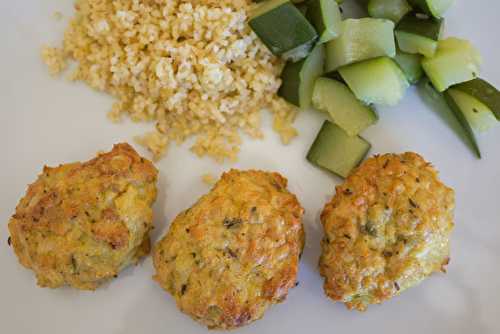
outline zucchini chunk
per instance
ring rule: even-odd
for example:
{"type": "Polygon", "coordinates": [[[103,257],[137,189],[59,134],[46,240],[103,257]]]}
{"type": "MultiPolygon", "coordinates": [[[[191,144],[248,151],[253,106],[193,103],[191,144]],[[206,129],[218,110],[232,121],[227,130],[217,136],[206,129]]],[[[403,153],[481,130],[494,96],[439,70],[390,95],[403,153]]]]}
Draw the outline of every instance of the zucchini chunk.
{"type": "Polygon", "coordinates": [[[472,96],[481,102],[485,105],[492,111],[496,118],[496,119],[500,121],[500,93],[493,85],[482,79],[478,78],[476,79],[453,86],[454,89],[461,91],[468,94],[472,96]]]}
{"type": "Polygon", "coordinates": [[[339,69],[340,74],[354,93],[356,97],[367,104],[379,104],[393,106],[397,104],[403,97],[405,92],[409,85],[405,75],[397,64],[391,59],[387,57],[378,58],[357,63],[346,66],[339,69]]]}
{"type": "Polygon", "coordinates": [[[308,4],[307,17],[314,26],[319,35],[319,43],[324,43],[338,37],[340,33],[342,17],[338,4],[335,0],[310,0],[308,4]]]}
{"type": "Polygon", "coordinates": [[[425,13],[432,16],[436,18],[441,18],[446,10],[454,3],[454,0],[408,0],[412,6],[417,7],[425,13]]]}
{"type": "Polygon", "coordinates": [[[394,60],[399,66],[405,75],[407,79],[410,84],[415,84],[422,78],[423,74],[423,70],[421,64],[422,56],[417,54],[409,54],[398,50],[394,60]]]}
{"type": "Polygon", "coordinates": [[[496,125],[497,121],[491,110],[483,103],[474,97],[455,88],[450,88],[444,93],[451,97],[462,112],[472,129],[479,132],[484,132],[496,125]]]}
{"type": "Polygon", "coordinates": [[[382,56],[394,57],[396,53],[394,34],[394,24],[391,20],[371,18],[364,18],[360,19],[348,19],[343,21],[341,27],[341,33],[339,37],[326,43],[326,72],[336,71],[341,66],[382,56]]]}
{"type": "Polygon", "coordinates": [[[426,18],[421,18],[414,13],[412,13],[405,16],[399,23],[396,28],[395,34],[399,49],[407,53],[418,53],[428,57],[433,57],[438,47],[438,42],[441,37],[444,26],[444,19],[426,18]]]}
{"type": "Polygon", "coordinates": [[[358,136],[350,136],[338,126],[328,121],[325,121],[310,149],[307,155],[307,160],[318,167],[324,168],[344,178],[364,159],[371,147],[370,143],[358,136]]]}
{"type": "Polygon", "coordinates": [[[404,16],[412,10],[412,7],[408,4],[407,0],[369,0],[367,7],[370,16],[376,18],[381,18],[388,19],[394,22],[394,23],[398,23],[401,19],[404,16]]]}
{"type": "Polygon", "coordinates": [[[422,61],[422,67],[434,86],[439,92],[443,92],[450,86],[471,80],[477,77],[480,69],[481,57],[478,52],[468,41],[456,38],[450,38],[439,41],[436,53],[432,58],[425,57],[422,61]]]}
{"type": "Polygon", "coordinates": [[[251,28],[272,53],[287,60],[297,61],[306,57],[313,46],[318,36],[314,28],[294,5],[288,0],[268,0],[257,5],[250,14],[249,24],[251,28]]]}
{"type": "Polygon", "coordinates": [[[308,109],[311,105],[311,100],[313,93],[314,84],[317,78],[323,74],[324,60],[324,45],[318,44],[307,58],[295,63],[291,62],[287,63],[281,74],[282,84],[277,94],[289,102],[303,109],[308,109]]]}
{"type": "Polygon", "coordinates": [[[350,136],[355,136],[369,126],[375,123],[378,118],[375,112],[369,107],[360,102],[345,84],[335,80],[327,78],[318,78],[314,86],[314,90],[312,99],[314,108],[327,112],[334,123],[340,127],[350,136]]]}
{"type": "Polygon", "coordinates": [[[460,124],[464,132],[472,147],[474,152],[479,159],[481,159],[481,153],[474,133],[470,123],[465,115],[465,113],[461,106],[460,102],[456,102],[454,95],[450,94],[448,90],[443,93],[446,102],[460,124]]]}

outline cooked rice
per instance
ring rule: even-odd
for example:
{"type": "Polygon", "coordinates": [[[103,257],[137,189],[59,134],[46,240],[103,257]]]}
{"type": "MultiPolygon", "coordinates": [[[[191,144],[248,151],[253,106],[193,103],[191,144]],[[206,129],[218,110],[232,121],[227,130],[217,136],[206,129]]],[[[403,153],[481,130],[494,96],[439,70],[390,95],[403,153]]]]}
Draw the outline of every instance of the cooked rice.
{"type": "Polygon", "coordinates": [[[153,153],[154,158],[160,158],[171,141],[181,143],[194,134],[197,138],[191,150],[199,156],[209,155],[219,161],[236,159],[241,142],[240,129],[254,138],[261,138],[260,121],[261,110],[268,109],[274,114],[273,129],[279,133],[283,142],[288,143],[297,133],[292,124],[298,111],[278,97],[276,93],[281,83],[279,76],[283,62],[271,54],[246,24],[248,10],[253,5],[251,0],[77,0],[75,5],[76,13],[65,33],[62,49],[44,48],[43,57],[51,73],[58,73],[66,68],[66,59],[77,61],[78,67],[70,77],[74,80],[82,80],[95,89],[106,92],[117,98],[109,114],[110,120],[119,121],[126,115],[134,121],[155,121],[156,129],[137,140],[153,153]]]}

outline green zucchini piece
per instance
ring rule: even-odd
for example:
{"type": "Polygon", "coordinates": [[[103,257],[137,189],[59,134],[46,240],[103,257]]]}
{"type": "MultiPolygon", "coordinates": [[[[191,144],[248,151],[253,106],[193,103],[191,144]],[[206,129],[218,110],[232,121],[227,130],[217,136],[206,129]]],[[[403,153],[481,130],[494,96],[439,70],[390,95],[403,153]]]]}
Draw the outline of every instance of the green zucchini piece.
{"type": "Polygon", "coordinates": [[[352,170],[357,167],[367,154],[371,147],[370,143],[358,136],[349,136],[346,132],[336,125],[328,121],[325,121],[310,149],[307,155],[307,160],[315,165],[328,170],[343,178],[347,177],[352,170]]]}
{"type": "Polygon", "coordinates": [[[419,91],[425,103],[427,103],[431,108],[441,119],[473,153],[476,156],[480,158],[481,154],[473,132],[467,129],[471,127],[464,126],[457,116],[456,112],[451,107],[445,98],[443,93],[439,93],[428,79],[426,77],[418,86],[419,91]]]}
{"type": "Polygon", "coordinates": [[[417,7],[423,11],[423,12],[436,18],[441,18],[446,10],[454,3],[454,0],[408,0],[413,7],[417,7]]]}
{"type": "Polygon", "coordinates": [[[484,104],[474,97],[457,89],[450,88],[445,92],[453,99],[464,115],[467,121],[470,125],[473,130],[480,132],[484,132],[488,130],[495,125],[496,125],[497,121],[491,110],[484,104]]]}
{"type": "Polygon", "coordinates": [[[318,78],[315,83],[312,100],[313,105],[316,109],[328,112],[332,121],[340,127],[350,136],[355,136],[369,126],[375,123],[378,118],[376,114],[370,107],[366,106],[359,101],[346,85],[333,79],[325,78],[318,78]]]}
{"type": "Polygon", "coordinates": [[[439,41],[436,53],[432,58],[425,57],[422,61],[422,67],[434,86],[439,92],[443,92],[450,86],[471,80],[477,77],[480,69],[481,57],[477,50],[468,41],[455,38],[450,38],[439,41]]]}
{"type": "Polygon", "coordinates": [[[340,32],[342,19],[339,7],[335,0],[310,0],[308,4],[307,18],[314,26],[319,35],[319,43],[324,43],[333,39],[339,36],[340,32]]]}
{"type": "Polygon", "coordinates": [[[291,62],[287,63],[281,75],[282,80],[282,84],[278,92],[279,95],[289,102],[303,109],[308,109],[311,105],[311,100],[313,92],[314,84],[317,78],[322,75],[324,66],[324,49],[323,45],[319,44],[313,50],[309,56],[305,59],[295,63],[291,62]]]}
{"type": "Polygon", "coordinates": [[[410,84],[416,84],[420,80],[423,75],[423,70],[421,64],[422,56],[417,54],[411,54],[405,53],[397,49],[397,53],[394,60],[399,66],[405,75],[407,79],[410,84]]]}
{"type": "Polygon", "coordinates": [[[448,105],[454,114],[456,118],[459,122],[467,136],[468,140],[469,140],[476,155],[481,160],[481,154],[479,146],[478,146],[476,138],[471,126],[465,115],[464,110],[462,110],[460,106],[451,94],[450,95],[448,90],[443,93],[443,95],[448,105]]]}
{"type": "Polygon", "coordinates": [[[395,33],[399,49],[407,53],[418,53],[428,57],[433,57],[438,47],[438,42],[441,37],[444,26],[444,19],[426,18],[422,18],[417,15],[419,14],[412,13],[405,16],[399,23],[396,28],[395,33]]]}
{"type": "Polygon", "coordinates": [[[367,104],[379,104],[391,106],[395,105],[402,99],[409,84],[404,74],[398,65],[391,59],[387,57],[382,57],[373,59],[339,68],[339,72],[348,85],[354,93],[356,97],[367,104]]]}
{"type": "Polygon", "coordinates": [[[412,10],[412,7],[408,4],[407,0],[369,0],[367,7],[370,16],[376,18],[383,18],[388,19],[394,22],[394,23],[398,23],[404,16],[412,10]]]}
{"type": "Polygon", "coordinates": [[[472,96],[481,102],[485,105],[492,111],[496,118],[496,119],[500,121],[500,93],[493,85],[482,79],[479,78],[453,86],[454,89],[459,90],[472,96]]]}
{"type": "Polygon", "coordinates": [[[360,19],[347,19],[342,22],[341,29],[341,36],[326,43],[326,72],[334,71],[342,66],[361,61],[383,56],[395,57],[396,51],[394,37],[394,24],[391,20],[371,18],[364,18],[360,19]]]}
{"type": "Polygon", "coordinates": [[[268,0],[257,5],[250,14],[249,24],[251,28],[272,53],[281,57],[287,60],[297,61],[306,57],[313,46],[318,36],[314,28],[294,5],[288,0],[268,0]]]}

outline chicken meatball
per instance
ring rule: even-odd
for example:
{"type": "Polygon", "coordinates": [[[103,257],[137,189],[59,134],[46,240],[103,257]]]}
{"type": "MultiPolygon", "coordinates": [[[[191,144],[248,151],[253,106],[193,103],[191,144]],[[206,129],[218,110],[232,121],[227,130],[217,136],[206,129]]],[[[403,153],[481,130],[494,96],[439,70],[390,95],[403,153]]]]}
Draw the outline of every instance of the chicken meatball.
{"type": "Polygon", "coordinates": [[[262,317],[268,307],[285,299],[289,289],[295,286],[299,260],[304,243],[304,230],[301,222],[303,210],[296,197],[287,190],[287,180],[278,174],[259,171],[244,171],[232,170],[223,175],[210,192],[198,200],[196,204],[178,215],[172,223],[167,234],[154,248],[155,280],[174,297],[180,310],[211,329],[231,329],[245,325],[262,317]]]}
{"type": "Polygon", "coordinates": [[[419,283],[434,272],[440,271],[445,272],[445,267],[449,261],[449,236],[453,228],[454,191],[439,181],[437,171],[420,156],[414,153],[388,154],[368,159],[346,179],[344,183],[337,187],[335,196],[325,207],[321,215],[321,220],[325,234],[321,243],[322,251],[319,265],[321,274],[324,278],[324,290],[327,296],[335,301],[344,302],[349,309],[365,310],[369,304],[378,304],[419,283]]]}
{"type": "Polygon", "coordinates": [[[150,247],[149,232],[152,228],[152,205],[156,196],[157,171],[152,163],[140,157],[132,147],[127,144],[117,144],[110,153],[101,154],[89,161],[64,164],[54,168],[45,167],[35,182],[29,186],[26,194],[20,201],[9,223],[10,241],[21,264],[35,272],[39,286],[55,288],[65,285],[84,290],[94,290],[101,283],[117,275],[124,268],[149,252],[150,247]]]}

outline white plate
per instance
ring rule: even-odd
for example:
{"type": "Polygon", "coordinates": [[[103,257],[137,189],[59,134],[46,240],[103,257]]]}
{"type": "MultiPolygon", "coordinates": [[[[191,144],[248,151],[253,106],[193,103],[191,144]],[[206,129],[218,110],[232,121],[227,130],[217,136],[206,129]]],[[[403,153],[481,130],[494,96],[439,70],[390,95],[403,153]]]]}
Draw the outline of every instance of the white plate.
{"type": "MultiPolygon", "coordinates": [[[[419,286],[380,306],[372,306],[365,314],[346,310],[343,305],[331,303],[323,294],[321,279],[316,271],[321,233],[318,223],[318,215],[324,203],[332,194],[339,179],[313,167],[305,161],[304,156],[321,124],[321,116],[311,112],[303,112],[296,123],[301,134],[290,146],[282,146],[266,121],[264,125],[266,137],[264,141],[245,141],[239,163],[219,165],[208,159],[197,160],[188,150],[188,145],[171,148],[167,157],[157,164],[160,171],[160,193],[155,207],[156,241],[179,211],[189,206],[209,188],[200,181],[200,175],[209,172],[217,175],[230,167],[277,170],[289,178],[290,187],[298,196],[306,210],[307,243],[299,274],[300,285],[290,293],[285,303],[271,308],[264,318],[236,332],[241,333],[310,333],[315,332],[358,333],[362,331],[376,333],[500,333],[499,311],[500,307],[500,201],[500,131],[498,127],[478,138],[485,157],[478,161],[433,111],[422,102],[414,88],[397,108],[380,109],[380,122],[364,134],[373,144],[372,153],[415,151],[434,163],[441,172],[442,179],[457,191],[456,227],[452,239],[452,258],[448,275],[435,275],[419,286]]],[[[177,310],[173,300],[151,280],[153,271],[150,257],[138,266],[128,270],[109,285],[94,292],[82,292],[66,288],[54,290],[38,288],[31,272],[21,267],[7,243],[7,222],[28,183],[33,182],[43,166],[88,159],[98,151],[110,149],[113,143],[128,141],[149,127],[135,124],[113,125],[104,117],[113,101],[105,95],[96,93],[83,84],[71,84],[62,79],[57,80],[50,78],[39,57],[40,45],[60,41],[73,1],[46,0],[2,1],[0,5],[1,53],[0,72],[1,109],[0,114],[0,141],[2,148],[0,207],[3,226],[0,230],[0,333],[205,333],[205,329],[177,310]],[[65,14],[65,20],[57,21],[51,16],[57,9],[65,14]]],[[[498,46],[500,29],[500,2],[492,0],[458,1],[447,14],[447,34],[469,39],[478,47],[484,57],[483,76],[500,88],[500,50],[498,46]]]]}

